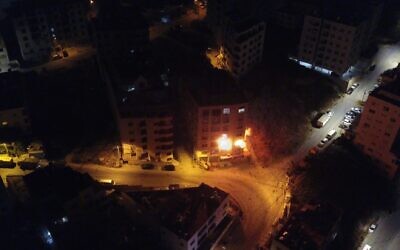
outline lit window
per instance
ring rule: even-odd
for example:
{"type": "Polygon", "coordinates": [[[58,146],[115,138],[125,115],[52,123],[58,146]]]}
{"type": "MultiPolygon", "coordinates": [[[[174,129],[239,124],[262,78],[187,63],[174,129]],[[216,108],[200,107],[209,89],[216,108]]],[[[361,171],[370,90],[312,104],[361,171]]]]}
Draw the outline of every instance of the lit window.
{"type": "Polygon", "coordinates": [[[230,114],[230,108],[223,108],[223,114],[230,114]]]}
{"type": "Polygon", "coordinates": [[[238,113],[244,113],[245,112],[245,108],[243,107],[242,107],[238,109],[238,113]]]}

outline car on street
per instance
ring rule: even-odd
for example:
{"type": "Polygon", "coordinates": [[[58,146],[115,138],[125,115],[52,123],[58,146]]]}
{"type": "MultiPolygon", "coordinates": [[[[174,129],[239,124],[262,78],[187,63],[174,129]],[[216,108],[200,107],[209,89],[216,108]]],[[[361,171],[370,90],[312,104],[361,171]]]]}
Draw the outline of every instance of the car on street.
{"type": "Polygon", "coordinates": [[[325,145],[329,140],[329,139],[325,137],[325,138],[322,139],[318,145],[318,147],[321,147],[321,149],[324,145],[325,147],[325,145]]]}
{"type": "Polygon", "coordinates": [[[372,248],[370,245],[366,244],[363,248],[363,250],[371,250],[372,248]]]}
{"type": "Polygon", "coordinates": [[[143,163],[145,164],[141,164],[141,168],[145,170],[150,170],[155,168],[154,164],[148,163],[143,163]]]}
{"type": "Polygon", "coordinates": [[[350,121],[353,121],[354,119],[354,117],[347,115],[345,115],[344,119],[346,119],[350,121]]]}
{"type": "Polygon", "coordinates": [[[41,166],[39,165],[38,161],[21,161],[17,163],[19,164],[17,165],[19,165],[21,170],[35,170],[41,166]]]}
{"type": "Polygon", "coordinates": [[[361,84],[357,83],[353,83],[351,87],[355,89],[356,88],[361,84]]]}
{"type": "Polygon", "coordinates": [[[351,124],[352,120],[351,120],[344,118],[343,121],[344,124],[351,124]]]}
{"type": "Polygon", "coordinates": [[[375,224],[371,224],[368,230],[370,232],[368,233],[373,233],[377,227],[377,225],[375,224]]]}
{"type": "Polygon", "coordinates": [[[167,171],[175,171],[175,166],[171,164],[166,165],[162,166],[162,170],[167,171]]]}
{"type": "Polygon", "coordinates": [[[333,138],[336,134],[336,130],[335,129],[331,129],[333,130],[330,130],[326,136],[327,139],[329,140],[333,138]]]}
{"type": "Polygon", "coordinates": [[[309,152],[310,155],[314,155],[318,153],[319,151],[320,150],[316,147],[314,147],[310,149],[309,152]]]}
{"type": "Polygon", "coordinates": [[[348,128],[349,130],[349,125],[347,125],[343,123],[342,122],[339,126],[339,128],[347,130],[348,128]]]}
{"type": "Polygon", "coordinates": [[[362,111],[362,109],[358,107],[352,107],[351,110],[352,111],[356,113],[356,114],[360,114],[362,111]]]}
{"type": "Polygon", "coordinates": [[[110,179],[99,179],[98,182],[103,185],[109,185],[111,186],[116,184],[114,180],[110,179]]]}
{"type": "Polygon", "coordinates": [[[351,95],[353,93],[354,89],[355,88],[350,87],[352,88],[349,88],[346,92],[346,94],[351,95]]]}
{"type": "Polygon", "coordinates": [[[377,82],[375,85],[374,83],[374,89],[378,88],[380,86],[377,82]]]}
{"type": "Polygon", "coordinates": [[[356,113],[352,111],[350,111],[346,112],[346,115],[349,116],[355,117],[357,114],[356,113]]]}

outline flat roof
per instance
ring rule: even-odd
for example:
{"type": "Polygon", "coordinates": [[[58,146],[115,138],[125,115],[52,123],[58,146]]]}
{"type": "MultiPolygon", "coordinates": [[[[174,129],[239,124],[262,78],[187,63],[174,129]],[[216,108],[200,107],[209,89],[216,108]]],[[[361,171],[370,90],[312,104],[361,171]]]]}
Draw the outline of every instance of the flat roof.
{"type": "Polygon", "coordinates": [[[198,77],[191,79],[191,85],[189,88],[190,92],[198,106],[211,106],[228,105],[248,103],[242,90],[226,72],[220,71],[209,71],[198,77]]]}
{"type": "Polygon", "coordinates": [[[384,101],[400,107],[400,79],[396,79],[395,81],[388,83],[385,84],[379,87],[369,95],[384,101]]]}
{"type": "Polygon", "coordinates": [[[130,192],[126,193],[135,201],[145,208],[146,213],[153,215],[160,225],[166,228],[180,237],[187,240],[191,238],[195,232],[199,230],[215,212],[215,211],[228,196],[229,194],[215,187],[211,187],[203,183],[198,187],[173,190],[130,192]]]}

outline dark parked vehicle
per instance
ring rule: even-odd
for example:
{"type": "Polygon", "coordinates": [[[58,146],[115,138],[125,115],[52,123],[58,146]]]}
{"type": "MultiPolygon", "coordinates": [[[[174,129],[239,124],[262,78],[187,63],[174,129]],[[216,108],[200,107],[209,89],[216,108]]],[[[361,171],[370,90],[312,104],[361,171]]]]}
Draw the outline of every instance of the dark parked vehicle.
{"type": "Polygon", "coordinates": [[[38,168],[39,166],[38,162],[28,161],[23,161],[18,163],[21,169],[24,170],[34,170],[38,168]]]}
{"type": "Polygon", "coordinates": [[[0,161],[0,168],[14,168],[16,167],[16,163],[15,163],[12,161],[0,161]]]}
{"type": "Polygon", "coordinates": [[[144,163],[146,164],[142,164],[141,167],[142,169],[151,170],[149,169],[154,169],[155,168],[154,164],[148,163],[144,163]]]}
{"type": "Polygon", "coordinates": [[[169,165],[164,165],[162,168],[162,170],[167,171],[175,171],[175,166],[171,164],[167,164],[169,165]]]}
{"type": "Polygon", "coordinates": [[[354,89],[355,88],[349,88],[346,92],[346,94],[351,95],[353,93],[354,89]]]}

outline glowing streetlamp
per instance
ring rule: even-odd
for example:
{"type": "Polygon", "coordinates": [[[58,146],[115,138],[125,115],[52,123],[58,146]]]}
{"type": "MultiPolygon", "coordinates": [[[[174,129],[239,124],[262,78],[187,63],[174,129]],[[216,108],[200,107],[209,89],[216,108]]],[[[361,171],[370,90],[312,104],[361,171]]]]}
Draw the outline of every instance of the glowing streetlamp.
{"type": "Polygon", "coordinates": [[[234,146],[238,147],[242,149],[246,148],[246,143],[243,139],[239,139],[234,142],[234,146]]]}
{"type": "Polygon", "coordinates": [[[226,134],[222,134],[222,136],[217,139],[218,149],[221,151],[230,151],[232,148],[232,141],[226,134]]]}

